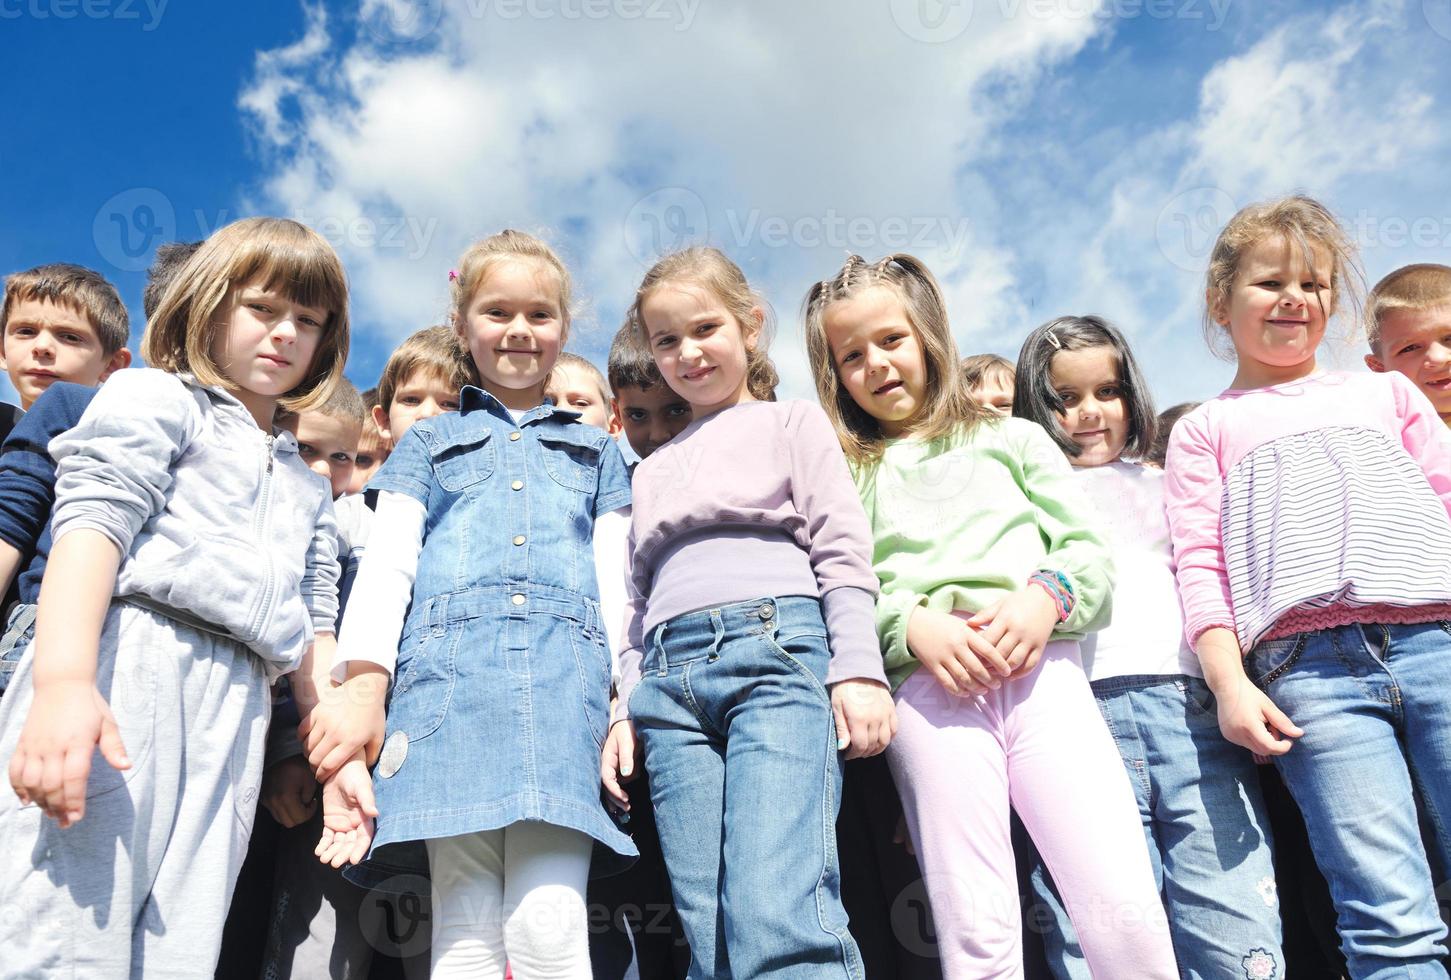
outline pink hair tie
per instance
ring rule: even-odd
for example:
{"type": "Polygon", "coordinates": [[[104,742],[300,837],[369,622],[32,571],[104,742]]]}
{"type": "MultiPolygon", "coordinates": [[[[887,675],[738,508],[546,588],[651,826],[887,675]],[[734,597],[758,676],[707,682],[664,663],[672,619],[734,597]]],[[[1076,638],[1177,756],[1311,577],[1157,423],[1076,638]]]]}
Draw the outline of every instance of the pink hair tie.
{"type": "Polygon", "coordinates": [[[449,281],[451,282],[456,281],[459,277],[459,272],[455,269],[451,269],[448,274],[449,281]]]}

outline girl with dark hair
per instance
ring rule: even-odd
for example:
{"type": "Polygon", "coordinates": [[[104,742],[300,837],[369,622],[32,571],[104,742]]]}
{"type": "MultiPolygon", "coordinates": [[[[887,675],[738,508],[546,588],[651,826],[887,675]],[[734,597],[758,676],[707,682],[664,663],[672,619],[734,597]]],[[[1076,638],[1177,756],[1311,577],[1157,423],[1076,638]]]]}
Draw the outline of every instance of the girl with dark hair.
{"type": "MultiPolygon", "coordinates": [[[[1284,975],[1267,819],[1252,754],[1220,736],[1215,701],[1192,649],[1186,644],[1163,494],[1164,472],[1141,462],[1154,442],[1156,419],[1148,387],[1121,332],[1097,316],[1067,316],[1047,322],[1030,333],[1019,355],[1014,411],[1047,429],[1074,466],[1073,479],[1099,515],[1098,530],[1108,539],[1118,576],[1113,622],[1082,641],[1083,659],[1098,706],[1109,726],[1133,785],[1157,883],[1164,897],[1180,970],[1189,977],[1284,975]]],[[[1060,976],[1088,976],[1074,943],[1049,941],[1049,953],[1060,976]]],[[[1051,909],[1062,910],[1041,868],[1034,875],[1034,889],[1051,909]]],[[[1065,915],[1057,914],[1065,937],[1071,937],[1065,915]]]]}

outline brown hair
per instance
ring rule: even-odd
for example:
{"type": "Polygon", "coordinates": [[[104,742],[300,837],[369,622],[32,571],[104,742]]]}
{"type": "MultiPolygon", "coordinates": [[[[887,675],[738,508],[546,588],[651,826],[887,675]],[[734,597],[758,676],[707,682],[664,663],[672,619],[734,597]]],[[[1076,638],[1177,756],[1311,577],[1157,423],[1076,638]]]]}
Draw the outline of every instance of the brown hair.
{"type": "Polygon", "coordinates": [[[973,391],[991,379],[1004,378],[1015,383],[1016,379],[1016,370],[1013,362],[999,355],[987,353],[965,356],[961,362],[963,382],[973,391]]]}
{"type": "Polygon", "coordinates": [[[651,292],[667,284],[686,283],[698,286],[719,300],[744,331],[754,324],[757,328],[754,345],[746,345],[746,388],[754,399],[774,402],[779,376],[767,353],[774,324],[772,311],[762,296],[752,289],[740,267],[717,248],[702,246],[694,246],[665,256],[647,272],[638,289],[628,315],[637,337],[648,348],[648,334],[642,313],[643,305],[651,292]]]}
{"type": "Polygon", "coordinates": [[[340,378],[331,396],[321,405],[312,410],[322,415],[346,422],[364,423],[370,416],[369,407],[358,390],[347,378],[340,378]]]}
{"type": "Polygon", "coordinates": [[[607,410],[611,396],[611,391],[604,374],[596,365],[583,356],[573,352],[561,352],[555,364],[547,387],[552,386],[558,379],[554,372],[558,372],[560,368],[574,368],[582,371],[589,375],[598,388],[607,410]]]}
{"type": "Polygon", "coordinates": [[[896,253],[869,264],[859,256],[851,254],[834,278],[820,282],[810,288],[804,302],[803,317],[808,353],[819,399],[834,426],[847,456],[856,465],[878,460],[888,441],[878,420],[859,406],[841,383],[826,334],[825,315],[831,304],[849,300],[872,288],[887,288],[898,294],[908,321],[916,333],[924,355],[926,379],[923,405],[913,423],[913,433],[926,441],[942,437],[960,426],[970,427],[991,416],[967,391],[940,286],[925,265],[912,255],[896,253]]]}
{"type": "Polygon", "coordinates": [[[1381,322],[1385,315],[1396,310],[1420,311],[1444,305],[1451,304],[1451,267],[1430,263],[1406,265],[1390,273],[1378,282],[1367,299],[1365,322],[1367,336],[1372,352],[1378,354],[1381,322]]]}
{"type": "Polygon", "coordinates": [[[156,310],[164,293],[180,270],[202,245],[202,241],[165,243],[157,248],[153,262],[146,271],[146,284],[143,291],[143,312],[148,320],[156,310]]]}
{"type": "Polygon", "coordinates": [[[343,372],[349,349],[348,287],[342,264],[327,241],[304,225],[287,218],[257,217],[239,220],[214,232],[176,274],[147,325],[142,342],[142,356],[150,366],[174,373],[191,372],[201,384],[235,388],[211,359],[210,350],[215,336],[227,327],[227,304],[239,289],[255,281],[299,304],[327,311],[327,319],[309,370],[300,384],[277,401],[281,409],[296,412],[312,409],[326,401],[343,372]]]}
{"type": "Polygon", "coordinates": [[[1356,246],[1344,228],[1329,210],[1317,200],[1299,195],[1247,206],[1235,214],[1220,233],[1211,252],[1206,278],[1206,307],[1203,323],[1206,341],[1217,356],[1233,359],[1233,348],[1228,342],[1228,331],[1214,320],[1215,305],[1228,303],[1239,264],[1248,251],[1267,237],[1279,236],[1298,249],[1307,265],[1318,275],[1322,270],[1313,268],[1316,248],[1329,252],[1332,305],[1324,312],[1328,322],[1340,309],[1343,296],[1355,312],[1350,321],[1357,321],[1364,282],[1356,256],[1356,246]]]}
{"type": "Polygon", "coordinates": [[[67,307],[84,316],[94,329],[103,352],[108,357],[126,346],[129,336],[129,315],[114,286],[95,270],[68,263],[52,263],[13,274],[5,278],[3,304],[0,308],[0,338],[3,334],[16,304],[27,301],[43,301],[67,307]]]}
{"type": "Polygon", "coordinates": [[[376,389],[376,403],[386,415],[389,411],[398,387],[419,370],[427,371],[446,382],[456,391],[468,384],[478,384],[477,373],[471,358],[454,331],[444,326],[434,326],[418,330],[405,339],[390,355],[376,389]]]}

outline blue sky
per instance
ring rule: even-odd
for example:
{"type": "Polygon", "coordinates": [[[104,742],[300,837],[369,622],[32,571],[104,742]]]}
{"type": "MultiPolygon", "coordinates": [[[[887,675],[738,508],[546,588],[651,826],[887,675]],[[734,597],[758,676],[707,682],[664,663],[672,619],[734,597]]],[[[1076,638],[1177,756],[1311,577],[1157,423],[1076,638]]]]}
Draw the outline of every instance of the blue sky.
{"type": "MultiPolygon", "coordinates": [[[[1163,403],[1213,395],[1233,372],[1209,354],[1199,334],[1202,263],[1216,227],[1243,203],[1297,190],[1324,198],[1359,239],[1369,280],[1411,260],[1451,263],[1451,186],[1446,179],[1451,63],[1451,0],[1294,3],[1280,0],[486,0],[363,0],[357,5],[268,0],[241,5],[128,0],[0,0],[0,45],[11,80],[1,188],[0,271],[63,259],[96,266],[118,283],[140,337],[141,270],[159,241],[202,237],[223,222],[252,213],[287,213],[313,224],[336,244],[351,274],[356,332],[349,374],[363,388],[373,382],[393,342],[443,317],[447,271],[469,241],[508,225],[546,233],[576,272],[581,302],[571,346],[599,360],[637,282],[658,249],[709,240],[738,259],[779,315],[775,353],[788,395],[811,395],[796,316],[806,287],[835,271],[847,253],[918,252],[942,278],[962,351],[1013,353],[1030,327],[1058,313],[1102,313],[1126,328],[1163,403]]],[[[1358,343],[1328,343],[1333,361],[1358,364],[1358,343]]]]}

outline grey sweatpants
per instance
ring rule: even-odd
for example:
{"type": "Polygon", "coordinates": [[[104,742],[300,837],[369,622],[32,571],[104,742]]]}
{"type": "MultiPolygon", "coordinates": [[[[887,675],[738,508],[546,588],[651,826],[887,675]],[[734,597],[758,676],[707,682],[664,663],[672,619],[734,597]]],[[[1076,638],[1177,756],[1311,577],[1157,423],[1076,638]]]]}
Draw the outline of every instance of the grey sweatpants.
{"type": "MultiPolygon", "coordinates": [[[[135,605],[113,602],[102,633],[96,684],[113,709],[132,768],[117,772],[96,752],[92,759],[84,819],[64,831],[32,805],[21,806],[7,778],[0,777],[0,959],[5,977],[123,978],[209,977],[214,969],[231,892],[244,857],[255,813],[271,701],[261,661],[236,642],[191,628],[135,605]]],[[[23,657],[7,695],[0,703],[0,774],[8,767],[33,699],[33,646],[23,657]]]]}

